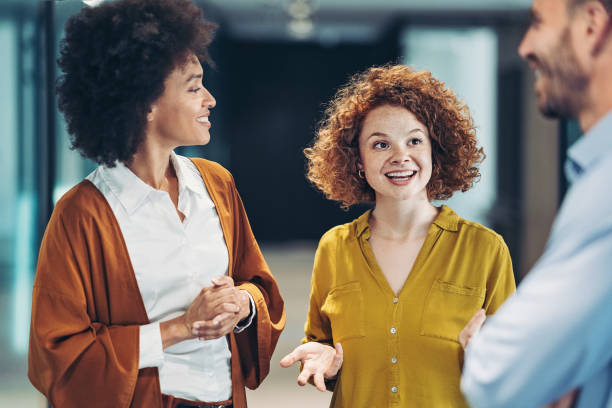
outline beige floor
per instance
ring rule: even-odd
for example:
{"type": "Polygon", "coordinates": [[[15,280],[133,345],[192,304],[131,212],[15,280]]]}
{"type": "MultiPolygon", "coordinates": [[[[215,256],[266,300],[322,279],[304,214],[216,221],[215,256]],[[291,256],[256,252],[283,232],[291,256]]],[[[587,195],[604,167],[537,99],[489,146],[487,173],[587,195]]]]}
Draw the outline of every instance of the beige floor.
{"type": "Polygon", "coordinates": [[[296,381],[298,371],[297,367],[284,369],[280,367],[279,362],[281,358],[299,344],[304,334],[303,329],[308,306],[310,283],[315,247],[313,243],[292,243],[287,245],[263,246],[262,250],[271,269],[277,280],[285,301],[287,316],[287,325],[279,340],[276,350],[272,357],[270,375],[256,391],[248,391],[247,395],[249,407],[260,408],[279,408],[283,407],[308,408],[328,407],[331,396],[331,392],[320,392],[310,385],[303,387],[298,386],[296,381]]]}
{"type": "MultiPolygon", "coordinates": [[[[287,326],[280,339],[272,359],[270,373],[262,385],[255,391],[246,391],[250,408],[279,408],[283,407],[302,408],[328,407],[331,396],[329,392],[321,393],[311,386],[299,387],[296,382],[298,367],[283,369],[279,366],[279,360],[299,343],[303,335],[303,326],[307,310],[311,271],[315,247],[313,243],[290,243],[282,245],[262,245],[262,250],[278,282],[285,301],[287,313],[287,326]]],[[[45,407],[45,400],[29,383],[26,376],[26,355],[16,356],[0,352],[0,407],[41,408],[45,407]]],[[[0,349],[7,347],[9,335],[6,325],[6,317],[4,313],[0,325],[0,349]]],[[[0,310],[7,312],[10,300],[7,287],[0,290],[0,310]]]]}

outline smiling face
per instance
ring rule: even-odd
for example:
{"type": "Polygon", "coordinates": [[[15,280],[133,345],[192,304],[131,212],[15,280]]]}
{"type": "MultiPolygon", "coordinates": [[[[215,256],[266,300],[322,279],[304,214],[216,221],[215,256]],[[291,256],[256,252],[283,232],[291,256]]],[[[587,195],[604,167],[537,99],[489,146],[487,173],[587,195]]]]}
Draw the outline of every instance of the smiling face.
{"type": "Polygon", "coordinates": [[[177,67],[169,74],[164,83],[165,87],[164,92],[152,106],[148,116],[147,137],[154,137],[159,143],[172,147],[191,145],[206,145],[210,140],[210,133],[211,123],[209,119],[210,111],[216,104],[214,97],[202,86],[203,71],[202,67],[195,55],[190,55],[183,66],[177,67]]]}
{"type": "Polygon", "coordinates": [[[572,35],[572,19],[565,0],[534,0],[531,10],[531,23],[519,47],[519,55],[528,61],[530,65],[535,71],[536,76],[535,89],[538,100],[538,107],[543,114],[550,117],[561,117],[576,118],[583,103],[582,96],[587,85],[588,79],[578,59],[575,47],[576,40],[572,35]]]}
{"type": "Polygon", "coordinates": [[[426,188],[432,173],[432,147],[427,127],[417,119],[413,113],[403,107],[387,105],[382,105],[371,110],[365,117],[359,137],[359,143],[360,161],[358,166],[365,174],[366,181],[375,192],[377,202],[382,199],[402,200],[415,199],[428,200],[426,188]]]}

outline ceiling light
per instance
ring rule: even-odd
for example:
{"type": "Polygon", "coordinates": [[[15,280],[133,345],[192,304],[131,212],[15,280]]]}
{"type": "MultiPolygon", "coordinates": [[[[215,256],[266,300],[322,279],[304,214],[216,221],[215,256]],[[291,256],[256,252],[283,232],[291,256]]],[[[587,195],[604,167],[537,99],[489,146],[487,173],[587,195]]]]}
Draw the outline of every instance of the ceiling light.
{"type": "Polygon", "coordinates": [[[84,2],[87,6],[94,7],[100,5],[104,0],[83,0],[83,4],[84,2]]]}

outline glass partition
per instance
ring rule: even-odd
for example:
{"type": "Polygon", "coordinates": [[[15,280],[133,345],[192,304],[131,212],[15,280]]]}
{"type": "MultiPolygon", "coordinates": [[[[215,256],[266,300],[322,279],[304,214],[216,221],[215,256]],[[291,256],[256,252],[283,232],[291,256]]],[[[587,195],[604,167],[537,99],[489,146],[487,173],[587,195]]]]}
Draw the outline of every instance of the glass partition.
{"type": "Polygon", "coordinates": [[[403,60],[405,64],[411,65],[418,69],[426,69],[432,72],[433,76],[447,84],[468,105],[477,127],[477,133],[480,145],[485,149],[486,159],[480,166],[481,178],[467,193],[456,193],[447,203],[462,217],[490,226],[488,214],[496,198],[497,184],[497,133],[496,129],[497,117],[497,36],[493,29],[483,27],[471,28],[427,27],[412,26],[405,30],[402,36],[403,60]]]}

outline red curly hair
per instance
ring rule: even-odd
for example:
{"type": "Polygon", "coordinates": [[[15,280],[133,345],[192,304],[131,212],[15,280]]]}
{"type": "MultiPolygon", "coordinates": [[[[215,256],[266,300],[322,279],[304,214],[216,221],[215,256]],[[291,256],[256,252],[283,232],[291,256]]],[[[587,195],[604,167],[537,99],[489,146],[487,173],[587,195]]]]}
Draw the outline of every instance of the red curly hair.
{"type": "Polygon", "coordinates": [[[375,193],[365,180],[358,176],[357,163],[360,157],[358,141],[364,119],[371,110],[382,105],[401,106],[413,113],[428,129],[432,146],[432,176],[426,188],[429,200],[444,200],[450,198],[456,190],[467,191],[480,176],[477,165],[485,158],[483,148],[477,146],[476,131],[467,106],[443,83],[434,78],[429,71],[416,71],[405,65],[388,65],[380,67],[373,67],[352,77],[347,85],[338,90],[325,112],[325,117],[319,125],[312,147],[306,148],[304,153],[308,160],[307,178],[331,200],[339,201],[344,209],[354,204],[375,201],[375,193]]]}

